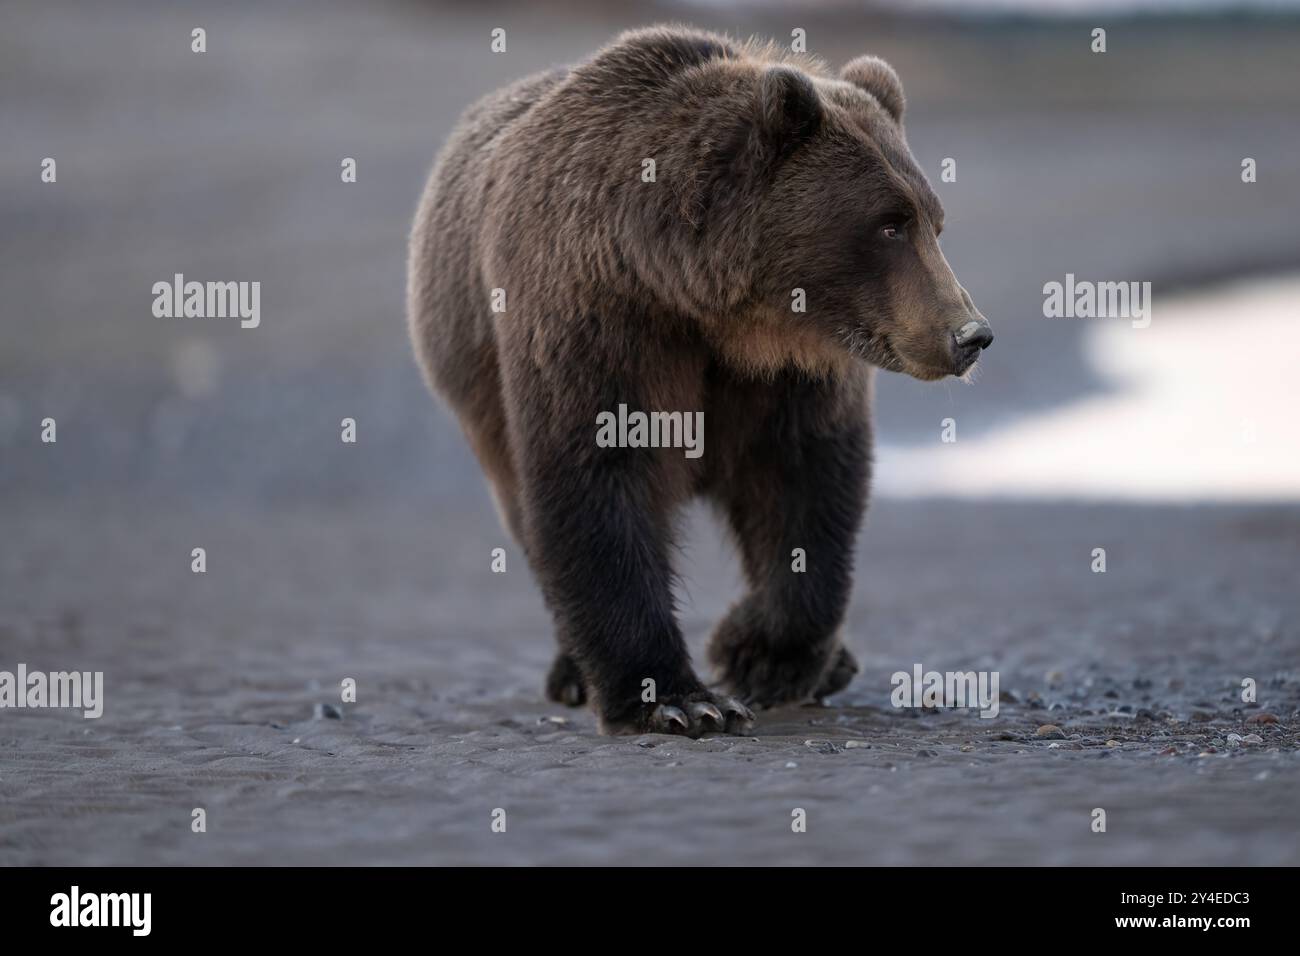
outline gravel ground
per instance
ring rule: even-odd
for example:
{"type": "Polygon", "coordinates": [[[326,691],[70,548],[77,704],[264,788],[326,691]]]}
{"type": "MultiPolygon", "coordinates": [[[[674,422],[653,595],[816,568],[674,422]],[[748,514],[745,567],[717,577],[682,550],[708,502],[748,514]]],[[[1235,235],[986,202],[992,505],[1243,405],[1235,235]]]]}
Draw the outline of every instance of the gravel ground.
{"type": "MultiPolygon", "coordinates": [[[[1295,509],[1177,509],[882,501],[873,508],[846,637],[864,669],[831,705],[761,713],[753,738],[597,737],[593,715],[545,703],[540,688],[553,647],[542,602],[513,548],[505,575],[489,572],[491,548],[506,545],[486,504],[456,514],[435,508],[426,522],[401,511],[339,508],[248,515],[159,508],[39,508],[5,517],[6,537],[26,545],[6,550],[0,647],[32,668],[104,670],[105,716],[93,721],[62,711],[7,711],[0,726],[0,862],[20,864],[403,863],[800,863],[1295,864],[1299,774],[1296,571],[1300,518],[1295,509]],[[919,663],[929,670],[998,670],[1004,699],[995,719],[957,710],[899,710],[890,706],[890,674],[919,663]],[[194,541],[209,549],[206,575],[188,571],[194,541]],[[1091,546],[1108,547],[1107,573],[1089,571],[1091,546]],[[189,832],[192,808],[207,809],[208,833],[189,832]],[[357,703],[339,703],[342,678],[358,681],[357,703]],[[1257,704],[1241,704],[1241,678],[1258,682],[1257,704]],[[807,833],[790,832],[793,809],[807,810],[807,833]],[[489,831],[494,808],[507,811],[506,834],[489,831]],[[1090,832],[1095,807],[1107,811],[1107,832],[1090,832]]],[[[683,621],[696,649],[737,589],[734,562],[702,515],[686,552],[683,621]]]]}

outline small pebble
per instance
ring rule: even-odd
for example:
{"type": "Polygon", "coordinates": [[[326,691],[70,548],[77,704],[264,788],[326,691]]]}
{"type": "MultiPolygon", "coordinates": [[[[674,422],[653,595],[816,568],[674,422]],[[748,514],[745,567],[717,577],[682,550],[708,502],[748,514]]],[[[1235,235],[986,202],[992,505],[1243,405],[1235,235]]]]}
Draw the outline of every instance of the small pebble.
{"type": "Polygon", "coordinates": [[[833,754],[839,752],[840,748],[830,741],[820,740],[805,740],[804,745],[818,753],[825,754],[833,754]]]}
{"type": "Polygon", "coordinates": [[[1241,746],[1243,740],[1242,736],[1236,733],[1230,733],[1227,737],[1228,746],[1233,747],[1241,746]]]}
{"type": "Polygon", "coordinates": [[[1106,746],[1111,748],[1120,747],[1121,743],[1114,739],[1108,739],[1105,744],[1106,746]]]}
{"type": "Polygon", "coordinates": [[[1243,743],[1248,744],[1263,744],[1264,740],[1260,735],[1252,733],[1241,738],[1243,743]]]}
{"type": "Polygon", "coordinates": [[[1048,739],[1066,739],[1066,736],[1059,726],[1052,724],[1044,724],[1037,729],[1036,734],[1038,737],[1048,739]]]}
{"type": "Polygon", "coordinates": [[[872,745],[865,741],[851,739],[845,742],[844,746],[846,749],[859,748],[869,749],[872,745]]]}

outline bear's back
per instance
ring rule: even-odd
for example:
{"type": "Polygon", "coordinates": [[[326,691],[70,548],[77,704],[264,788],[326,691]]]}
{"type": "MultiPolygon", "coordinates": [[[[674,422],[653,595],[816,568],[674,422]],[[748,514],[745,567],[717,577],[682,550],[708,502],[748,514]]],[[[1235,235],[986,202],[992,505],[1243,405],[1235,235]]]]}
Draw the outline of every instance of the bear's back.
{"type": "Polygon", "coordinates": [[[688,196],[697,186],[705,155],[718,139],[734,136],[751,96],[740,72],[752,66],[747,51],[711,34],[672,28],[652,28],[627,33],[577,67],[494,142],[489,188],[483,195],[483,274],[491,287],[526,289],[533,301],[551,303],[562,290],[574,312],[593,308],[609,297],[664,302],[689,268],[684,240],[691,242],[697,221],[688,196]]]}

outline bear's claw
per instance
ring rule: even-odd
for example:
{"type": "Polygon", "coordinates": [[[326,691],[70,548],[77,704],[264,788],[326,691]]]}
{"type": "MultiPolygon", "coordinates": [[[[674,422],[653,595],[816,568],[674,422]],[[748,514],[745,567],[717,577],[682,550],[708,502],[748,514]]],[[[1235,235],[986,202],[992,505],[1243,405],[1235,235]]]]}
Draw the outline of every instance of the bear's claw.
{"type": "Polygon", "coordinates": [[[690,704],[690,714],[695,721],[703,723],[705,719],[712,721],[719,730],[725,728],[725,720],[721,711],[711,703],[701,701],[690,704]]]}
{"type": "Polygon", "coordinates": [[[747,732],[752,728],[755,718],[753,712],[736,698],[732,697],[725,697],[722,702],[726,712],[725,731],[730,734],[741,734],[747,732]]]}
{"type": "Polygon", "coordinates": [[[754,714],[736,698],[699,691],[684,697],[673,697],[674,704],[665,700],[645,707],[637,713],[607,716],[601,720],[601,731],[608,734],[643,733],[658,733],[696,738],[714,734],[742,734],[749,731],[754,721],[754,714]]]}
{"type": "Polygon", "coordinates": [[[687,733],[690,729],[690,722],[684,712],[675,706],[662,704],[656,707],[651,717],[651,724],[662,733],[687,733]]]}

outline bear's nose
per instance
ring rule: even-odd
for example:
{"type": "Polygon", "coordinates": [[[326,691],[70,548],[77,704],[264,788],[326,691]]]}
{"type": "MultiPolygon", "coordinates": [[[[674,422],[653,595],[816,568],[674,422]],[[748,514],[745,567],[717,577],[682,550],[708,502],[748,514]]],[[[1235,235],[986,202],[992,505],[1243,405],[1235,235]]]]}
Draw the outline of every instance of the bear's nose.
{"type": "Polygon", "coordinates": [[[992,342],[994,337],[990,327],[986,322],[971,320],[966,323],[954,333],[955,342],[959,349],[964,350],[975,348],[982,350],[987,348],[992,342]]]}

